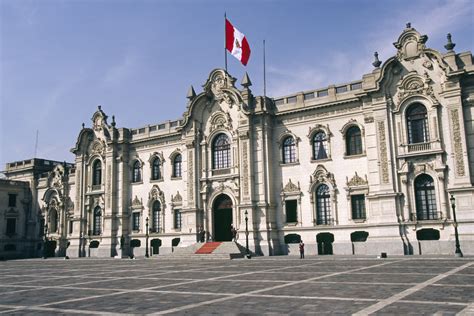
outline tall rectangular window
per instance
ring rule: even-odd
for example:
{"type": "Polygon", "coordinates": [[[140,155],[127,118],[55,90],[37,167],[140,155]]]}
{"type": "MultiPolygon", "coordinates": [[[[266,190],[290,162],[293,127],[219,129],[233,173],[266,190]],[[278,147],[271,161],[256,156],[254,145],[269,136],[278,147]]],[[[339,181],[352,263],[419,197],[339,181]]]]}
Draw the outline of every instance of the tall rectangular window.
{"type": "Polygon", "coordinates": [[[133,228],[131,228],[135,231],[138,231],[140,228],[140,213],[135,212],[135,213],[132,214],[132,222],[133,228]]]}
{"type": "Polygon", "coordinates": [[[7,236],[11,236],[15,234],[16,232],[16,218],[7,218],[6,227],[6,234],[7,236]]]}
{"type": "Polygon", "coordinates": [[[177,209],[175,210],[174,211],[174,228],[177,229],[181,229],[182,225],[182,220],[181,211],[177,209]]]}
{"type": "Polygon", "coordinates": [[[73,221],[71,220],[69,220],[68,224],[69,222],[69,234],[72,234],[73,232],[73,221]]]}
{"type": "Polygon", "coordinates": [[[365,196],[362,194],[358,195],[352,195],[351,198],[352,218],[357,220],[360,219],[366,219],[365,202],[365,196]]]}
{"type": "Polygon", "coordinates": [[[289,223],[296,223],[297,221],[297,200],[287,200],[286,202],[285,200],[286,218],[286,222],[289,223]]]}
{"type": "Polygon", "coordinates": [[[8,208],[9,207],[16,207],[17,194],[8,194],[9,198],[8,208]]]}

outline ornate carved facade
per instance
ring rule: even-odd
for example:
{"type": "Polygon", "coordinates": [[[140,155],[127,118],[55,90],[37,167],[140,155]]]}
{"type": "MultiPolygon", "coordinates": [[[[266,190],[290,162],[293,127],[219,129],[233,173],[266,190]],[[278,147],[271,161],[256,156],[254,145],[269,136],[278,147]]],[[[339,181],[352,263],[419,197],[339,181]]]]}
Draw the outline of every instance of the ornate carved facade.
{"type": "Polygon", "coordinates": [[[471,53],[440,52],[426,47],[427,37],[408,25],[395,43],[396,55],[383,63],[374,62],[374,70],[357,81],[275,98],[253,96],[248,74],[242,81],[240,90],[236,85],[236,79],[222,69],[213,69],[199,94],[190,87],[185,114],[178,120],[134,129],[117,127],[114,117],[111,124],[101,107],[92,115],[92,128],[83,127],[72,151],[76,157],[74,173],[58,168],[53,171],[41,204],[41,214],[51,214],[52,210],[60,210],[60,227],[71,229],[63,234],[69,256],[117,256],[143,253],[148,232],[152,254],[162,254],[197,242],[199,230],[202,226],[213,240],[226,240],[225,230],[232,224],[242,232],[245,228],[245,214],[248,214],[250,244],[253,252],[266,255],[291,253],[292,247],[285,244],[285,236],[297,235],[305,241],[308,253],[361,254],[407,254],[452,253],[454,249],[453,217],[449,197],[455,196],[461,241],[465,253],[474,253],[472,235],[474,228],[474,68],[471,53]],[[353,236],[366,234],[366,247],[361,247],[353,236]]]}

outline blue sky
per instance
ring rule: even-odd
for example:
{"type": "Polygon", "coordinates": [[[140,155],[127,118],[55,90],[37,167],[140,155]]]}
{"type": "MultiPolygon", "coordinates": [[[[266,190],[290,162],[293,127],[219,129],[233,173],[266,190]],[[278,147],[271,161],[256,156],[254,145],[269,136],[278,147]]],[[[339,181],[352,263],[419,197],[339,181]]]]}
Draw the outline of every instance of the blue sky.
{"type": "Polygon", "coordinates": [[[109,117],[115,114],[118,127],[138,127],[180,118],[186,107],[186,92],[192,84],[198,94],[211,69],[224,66],[224,11],[235,26],[247,36],[252,52],[248,66],[244,67],[229,54],[228,70],[240,82],[245,70],[250,74],[254,94],[263,94],[262,41],[266,38],[267,78],[267,94],[273,97],[360,79],[363,74],[372,71],[373,52],[378,50],[380,59],[384,61],[396,53],[393,44],[409,20],[420,33],[429,35],[428,46],[445,52],[446,33],[452,33],[456,52],[474,50],[474,1],[467,0],[355,1],[235,1],[67,0],[28,1],[24,0],[0,0],[0,171],[7,162],[33,158],[37,129],[39,133],[37,157],[73,161],[74,157],[69,150],[74,145],[83,121],[90,127],[92,115],[100,103],[109,117]]]}

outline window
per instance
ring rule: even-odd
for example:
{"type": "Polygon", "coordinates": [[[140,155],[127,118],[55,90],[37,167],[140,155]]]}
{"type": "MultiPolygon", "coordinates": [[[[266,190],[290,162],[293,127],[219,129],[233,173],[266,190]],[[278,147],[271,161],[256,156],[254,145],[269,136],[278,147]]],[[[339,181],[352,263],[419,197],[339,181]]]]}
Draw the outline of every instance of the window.
{"type": "Polygon", "coordinates": [[[72,234],[73,232],[73,221],[71,220],[70,219],[68,223],[69,225],[69,234],[72,234]]]}
{"type": "Polygon", "coordinates": [[[135,161],[133,165],[132,178],[132,182],[135,183],[140,182],[142,181],[141,174],[141,165],[139,161],[137,161],[139,160],[135,161]]]}
{"type": "Polygon", "coordinates": [[[175,209],[174,212],[174,227],[176,230],[180,230],[182,226],[182,221],[181,210],[177,209],[175,209]]]}
{"type": "Polygon", "coordinates": [[[290,137],[285,138],[283,142],[283,163],[292,163],[296,162],[296,147],[294,138],[290,136],[290,137]]]}
{"type": "Polygon", "coordinates": [[[6,225],[6,235],[9,236],[13,236],[15,233],[16,235],[16,218],[7,218],[6,225]]]}
{"type": "Polygon", "coordinates": [[[433,220],[437,219],[436,197],[435,193],[435,189],[433,180],[430,176],[426,174],[422,174],[415,179],[415,187],[416,209],[417,220],[433,220]]]}
{"type": "Polygon", "coordinates": [[[49,222],[50,232],[52,233],[56,233],[58,229],[58,211],[57,213],[56,209],[51,209],[49,215],[49,222]]]}
{"type": "Polygon", "coordinates": [[[365,204],[365,197],[362,193],[358,195],[352,195],[351,197],[352,220],[366,219],[365,204]]]}
{"type": "Polygon", "coordinates": [[[213,158],[213,169],[224,169],[230,167],[230,142],[229,137],[225,134],[219,134],[215,139],[212,146],[213,158]]]}
{"type": "Polygon", "coordinates": [[[325,132],[321,131],[319,131],[314,135],[313,140],[313,159],[315,160],[324,159],[328,158],[327,151],[327,140],[325,132]]]}
{"type": "Polygon", "coordinates": [[[330,199],[329,188],[326,184],[322,184],[316,188],[316,225],[327,225],[331,223],[330,214],[330,199]]]}
{"type": "Polygon", "coordinates": [[[136,212],[132,213],[132,230],[135,231],[139,231],[140,227],[140,213],[136,212]]]}
{"type": "Polygon", "coordinates": [[[351,155],[357,155],[362,154],[362,145],[361,132],[358,126],[352,126],[347,130],[346,135],[346,155],[350,156],[351,155]]]}
{"type": "Polygon", "coordinates": [[[161,162],[159,158],[155,158],[152,163],[152,180],[157,180],[161,179],[161,172],[160,168],[161,166],[161,162]]]}
{"type": "Polygon", "coordinates": [[[8,194],[9,198],[8,207],[16,207],[16,204],[17,194],[8,194]]]}
{"type": "Polygon", "coordinates": [[[407,120],[408,140],[409,144],[428,142],[429,139],[427,121],[427,113],[426,108],[421,104],[417,103],[410,106],[407,111],[407,120]]]}
{"type": "Polygon", "coordinates": [[[182,175],[182,158],[181,154],[177,154],[174,159],[173,166],[173,177],[181,177],[182,175]]]}
{"type": "Polygon", "coordinates": [[[102,214],[101,209],[98,205],[94,210],[93,219],[93,235],[100,235],[101,233],[101,226],[102,214]]]}
{"type": "Polygon", "coordinates": [[[153,232],[160,232],[161,228],[161,205],[159,201],[155,201],[153,204],[152,209],[152,228],[153,232]]]}
{"type": "Polygon", "coordinates": [[[285,200],[286,218],[286,222],[289,223],[297,223],[297,200],[287,200],[286,202],[285,200]]]}
{"type": "Polygon", "coordinates": [[[93,164],[93,177],[92,175],[93,181],[92,185],[101,185],[102,175],[101,161],[97,159],[93,164]]]}

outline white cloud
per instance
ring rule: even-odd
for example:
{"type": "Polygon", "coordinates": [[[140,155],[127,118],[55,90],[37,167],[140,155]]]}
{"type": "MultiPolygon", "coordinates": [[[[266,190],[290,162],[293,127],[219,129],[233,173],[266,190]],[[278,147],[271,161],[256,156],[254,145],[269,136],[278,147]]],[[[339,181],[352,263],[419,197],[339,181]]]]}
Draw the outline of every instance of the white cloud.
{"type": "Polygon", "coordinates": [[[113,86],[117,86],[129,77],[134,71],[137,65],[137,59],[136,55],[127,54],[119,63],[106,70],[105,74],[102,81],[103,85],[108,87],[113,86]]]}
{"type": "Polygon", "coordinates": [[[373,70],[372,63],[374,59],[373,53],[377,51],[382,62],[396,54],[392,43],[396,41],[403,29],[406,22],[412,22],[412,27],[416,28],[419,32],[433,38],[444,36],[453,30],[466,25],[472,25],[474,10],[471,0],[446,0],[441,2],[427,1],[422,1],[417,8],[409,11],[405,9],[393,13],[390,18],[379,21],[377,29],[367,33],[361,41],[365,44],[351,51],[344,52],[338,51],[328,53],[329,58],[322,63],[310,67],[302,65],[308,61],[303,60],[287,68],[268,67],[268,73],[276,75],[272,80],[271,90],[269,94],[276,97],[305,90],[321,88],[327,85],[347,82],[361,79],[364,74],[373,70]]]}

